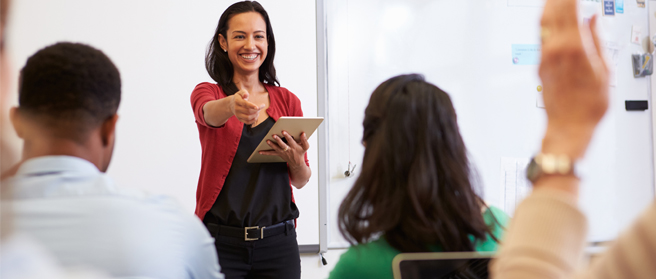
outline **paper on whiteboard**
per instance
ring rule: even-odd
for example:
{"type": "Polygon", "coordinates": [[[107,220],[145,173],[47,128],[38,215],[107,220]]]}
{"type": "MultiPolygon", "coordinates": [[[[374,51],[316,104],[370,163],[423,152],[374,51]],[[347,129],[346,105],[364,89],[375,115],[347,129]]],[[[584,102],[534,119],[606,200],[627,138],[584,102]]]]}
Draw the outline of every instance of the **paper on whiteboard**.
{"type": "Polygon", "coordinates": [[[633,25],[632,28],[631,42],[634,44],[640,45],[640,39],[642,36],[642,29],[640,25],[633,25]]]}
{"type": "Polygon", "coordinates": [[[540,65],[541,45],[539,44],[511,44],[512,54],[512,63],[515,65],[540,65]]]}
{"type": "Polygon", "coordinates": [[[502,197],[504,210],[507,214],[512,216],[517,206],[521,201],[531,193],[532,188],[530,183],[526,177],[526,167],[531,159],[525,158],[517,158],[501,157],[501,174],[502,192],[504,196],[502,197]]]}
{"type": "Polygon", "coordinates": [[[605,57],[609,70],[609,85],[613,87],[617,87],[617,76],[616,74],[619,61],[619,53],[621,48],[618,43],[612,42],[606,41],[608,42],[604,42],[605,57]]]}
{"type": "Polygon", "coordinates": [[[614,15],[615,15],[615,1],[613,0],[604,0],[603,6],[604,6],[603,14],[607,16],[614,15]]]}
{"type": "Polygon", "coordinates": [[[536,107],[541,108],[545,108],[543,96],[543,92],[538,92],[536,99],[536,107]]]}
{"type": "Polygon", "coordinates": [[[616,9],[616,13],[621,14],[625,13],[624,12],[624,0],[616,0],[615,3],[616,9]]]}

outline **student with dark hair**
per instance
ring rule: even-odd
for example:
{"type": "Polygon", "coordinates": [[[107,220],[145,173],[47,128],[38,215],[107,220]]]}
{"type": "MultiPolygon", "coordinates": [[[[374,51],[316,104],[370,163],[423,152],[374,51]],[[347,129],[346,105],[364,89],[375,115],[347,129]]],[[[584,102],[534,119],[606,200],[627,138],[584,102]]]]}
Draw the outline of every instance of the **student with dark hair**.
{"type": "Polygon", "coordinates": [[[191,95],[191,103],[199,132],[202,151],[202,162],[197,191],[196,214],[206,225],[215,240],[216,247],[223,270],[228,278],[300,278],[300,259],[295,229],[295,220],[300,214],[294,201],[291,186],[301,189],[309,180],[311,173],[306,154],[309,146],[304,132],[298,140],[283,132],[286,142],[277,136],[267,140],[272,149],[261,154],[280,156],[286,163],[246,163],[247,159],[277,120],[282,116],[303,116],[300,100],[288,90],[279,86],[274,65],[275,41],[271,24],[267,13],[259,3],[254,1],[242,1],[234,4],[227,8],[221,16],[207,52],[206,69],[216,83],[203,82],[196,86],[191,95]]]}
{"type": "Polygon", "coordinates": [[[13,189],[14,199],[9,203],[13,211],[16,231],[31,236],[48,249],[63,266],[89,266],[118,277],[181,278],[222,278],[211,238],[201,223],[192,214],[186,214],[173,199],[161,196],[153,196],[116,187],[105,173],[111,160],[115,139],[115,129],[118,118],[117,111],[121,98],[121,82],[118,69],[104,53],[87,45],[71,43],[58,43],[42,49],[30,57],[20,73],[19,92],[19,106],[11,109],[11,119],[18,136],[24,140],[23,157],[15,175],[6,181],[13,189]]]}
{"type": "Polygon", "coordinates": [[[340,231],[353,246],[344,253],[331,273],[329,278],[392,278],[392,260],[398,253],[411,252],[495,251],[509,217],[499,209],[486,206],[484,202],[476,193],[471,180],[472,174],[464,143],[460,135],[454,108],[448,95],[437,87],[427,82],[419,75],[401,75],[385,81],[375,89],[365,110],[363,141],[365,151],[360,175],[339,208],[338,219],[340,231]]]}

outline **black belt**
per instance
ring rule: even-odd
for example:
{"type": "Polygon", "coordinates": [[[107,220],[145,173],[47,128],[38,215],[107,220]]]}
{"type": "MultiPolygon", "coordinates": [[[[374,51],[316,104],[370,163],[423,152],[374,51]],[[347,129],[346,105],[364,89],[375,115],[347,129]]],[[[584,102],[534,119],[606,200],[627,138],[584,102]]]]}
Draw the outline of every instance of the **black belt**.
{"type": "Polygon", "coordinates": [[[258,226],[241,228],[208,223],[206,225],[211,235],[216,238],[218,235],[245,239],[243,241],[254,241],[281,234],[287,231],[294,229],[294,220],[290,220],[269,226],[258,227],[258,226]]]}

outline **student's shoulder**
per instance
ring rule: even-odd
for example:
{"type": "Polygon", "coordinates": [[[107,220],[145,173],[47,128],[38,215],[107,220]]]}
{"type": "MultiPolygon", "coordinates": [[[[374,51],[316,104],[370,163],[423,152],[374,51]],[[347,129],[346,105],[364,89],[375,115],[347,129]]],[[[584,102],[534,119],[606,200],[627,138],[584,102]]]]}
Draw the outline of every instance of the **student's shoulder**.
{"type": "Polygon", "coordinates": [[[158,195],[148,195],[142,200],[146,206],[150,207],[150,209],[161,215],[165,215],[166,217],[174,220],[178,220],[181,224],[181,226],[187,226],[190,222],[195,223],[200,220],[192,213],[192,211],[187,210],[180,204],[178,200],[170,196],[166,195],[156,194],[158,195]]]}
{"type": "Polygon", "coordinates": [[[170,196],[161,194],[151,194],[138,189],[128,188],[119,188],[118,193],[124,199],[129,201],[121,205],[126,207],[126,211],[131,213],[132,217],[137,218],[147,218],[151,221],[146,223],[156,227],[165,227],[177,231],[178,233],[183,232],[198,231],[198,224],[202,227],[202,223],[192,212],[187,210],[174,198],[170,196]]]}
{"type": "Polygon", "coordinates": [[[510,217],[502,210],[494,206],[490,206],[483,214],[484,220],[490,229],[491,233],[494,237],[489,237],[484,240],[480,240],[476,242],[475,246],[475,250],[480,251],[494,251],[498,250],[499,246],[499,242],[494,239],[495,238],[500,241],[502,241],[505,234],[505,231],[510,221],[510,217]]]}
{"type": "Polygon", "coordinates": [[[382,237],[379,239],[368,243],[356,245],[351,247],[341,255],[339,260],[335,267],[330,274],[330,278],[392,278],[392,273],[391,264],[393,259],[399,252],[395,249],[382,237]]]}
{"type": "Polygon", "coordinates": [[[487,210],[484,212],[483,216],[485,220],[485,222],[489,225],[499,225],[503,227],[506,227],[510,221],[510,216],[504,212],[504,211],[497,207],[493,206],[489,206],[487,210]]]}
{"type": "Polygon", "coordinates": [[[189,210],[185,209],[178,201],[172,197],[164,195],[151,195],[142,200],[143,212],[150,220],[151,229],[159,230],[160,237],[172,243],[177,243],[187,251],[192,253],[196,252],[208,243],[213,243],[211,236],[200,219],[189,210]]]}

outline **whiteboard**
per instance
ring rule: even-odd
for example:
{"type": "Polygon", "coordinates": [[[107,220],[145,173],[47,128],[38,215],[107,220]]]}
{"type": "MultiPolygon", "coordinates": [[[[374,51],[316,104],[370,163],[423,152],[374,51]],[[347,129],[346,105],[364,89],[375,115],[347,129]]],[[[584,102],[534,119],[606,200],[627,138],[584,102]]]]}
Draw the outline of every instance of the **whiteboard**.
{"type": "MultiPolygon", "coordinates": [[[[327,27],[327,64],[329,157],[328,170],[328,248],[348,247],[338,230],[337,213],[340,204],[356,178],[343,175],[349,163],[360,165],[364,149],[361,143],[364,111],[371,93],[381,82],[395,75],[407,73],[421,73],[430,81],[450,94],[458,116],[458,122],[472,162],[479,176],[484,199],[492,205],[502,208],[506,205],[503,159],[513,158],[526,161],[539,150],[546,120],[544,109],[539,107],[537,63],[526,65],[514,64],[512,45],[539,45],[539,24],[542,2],[531,0],[491,0],[477,1],[415,0],[407,1],[379,0],[363,1],[335,0],[326,2],[327,27]]],[[[648,21],[647,10],[636,6],[635,1],[624,1],[624,14],[601,18],[602,37],[617,53],[615,86],[610,88],[610,110],[601,123],[580,169],[583,180],[581,191],[581,206],[589,218],[590,232],[588,237],[590,241],[612,240],[654,197],[651,111],[629,112],[624,110],[624,100],[650,100],[648,79],[631,76],[630,54],[641,50],[641,46],[629,43],[631,26],[638,25],[647,31],[648,21]]],[[[601,12],[601,1],[581,1],[580,14],[585,17],[601,12]]]]}
{"type": "MultiPolygon", "coordinates": [[[[55,1],[38,0],[13,1],[9,20],[8,49],[12,76],[17,79],[19,71],[28,57],[41,48],[59,41],[69,41],[86,43],[102,50],[111,58],[121,72],[122,84],[122,101],[118,112],[117,139],[113,159],[108,172],[119,186],[139,188],[149,192],[175,196],[190,214],[194,213],[196,189],[200,170],[201,152],[197,129],[190,103],[190,94],[198,83],[211,80],[204,67],[205,48],[212,37],[221,14],[233,1],[192,1],[125,0],[107,1],[64,0],[55,1]]],[[[317,116],[317,100],[315,6],[314,1],[274,0],[260,0],[270,16],[277,44],[275,63],[280,83],[300,98],[305,116],[317,116]]],[[[319,245],[317,176],[313,175],[310,181],[302,190],[293,190],[300,213],[298,221],[298,242],[302,245],[319,245]]],[[[313,137],[308,155],[313,172],[317,173],[318,160],[317,149],[317,137],[313,137]]]]}

